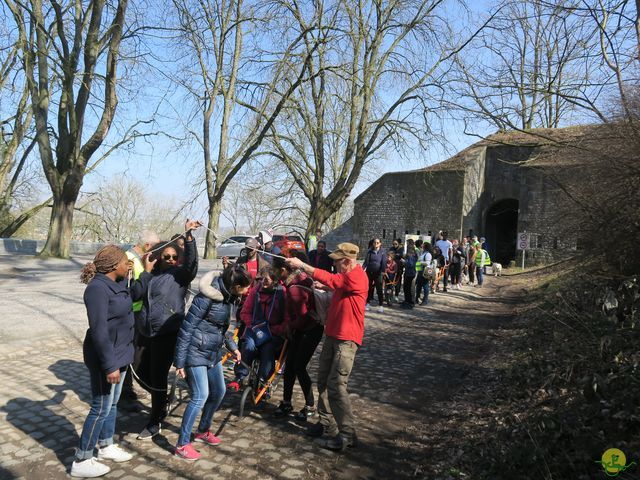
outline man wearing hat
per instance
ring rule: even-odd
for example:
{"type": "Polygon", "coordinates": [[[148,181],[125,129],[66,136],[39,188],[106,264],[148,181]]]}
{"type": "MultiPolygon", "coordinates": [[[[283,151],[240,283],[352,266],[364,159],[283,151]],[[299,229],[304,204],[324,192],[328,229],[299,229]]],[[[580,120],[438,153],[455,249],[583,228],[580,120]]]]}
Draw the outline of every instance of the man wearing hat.
{"type": "Polygon", "coordinates": [[[337,451],[342,451],[356,445],[355,419],[352,410],[347,385],[357,350],[362,343],[364,328],[365,308],[368,292],[368,277],[357,261],[358,247],[351,243],[341,243],[329,256],[334,262],[336,273],[332,274],[307,264],[296,258],[287,259],[288,265],[295,269],[302,269],[316,280],[334,291],[328,312],[325,328],[326,337],[319,361],[317,386],[319,395],[318,407],[319,423],[310,426],[308,434],[318,438],[314,441],[324,448],[337,451]]]}
{"type": "MultiPolygon", "coordinates": [[[[261,245],[256,238],[250,237],[245,242],[245,249],[243,249],[236,263],[244,265],[253,280],[255,279],[257,274],[261,268],[268,265],[269,263],[265,258],[262,253],[258,253],[261,251],[261,245]]],[[[223,266],[225,266],[225,259],[223,259],[223,266]]],[[[228,265],[228,258],[226,262],[228,265]]]]}

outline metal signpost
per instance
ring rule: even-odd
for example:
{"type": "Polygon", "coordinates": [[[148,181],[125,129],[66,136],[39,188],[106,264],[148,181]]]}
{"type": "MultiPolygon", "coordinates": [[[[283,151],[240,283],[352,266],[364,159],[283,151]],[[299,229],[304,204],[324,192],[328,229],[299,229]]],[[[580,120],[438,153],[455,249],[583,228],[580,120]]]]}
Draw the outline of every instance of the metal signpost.
{"type": "Polygon", "coordinates": [[[524,232],[518,233],[517,241],[518,249],[522,250],[522,271],[525,267],[525,250],[530,249],[530,235],[526,231],[524,232]]]}

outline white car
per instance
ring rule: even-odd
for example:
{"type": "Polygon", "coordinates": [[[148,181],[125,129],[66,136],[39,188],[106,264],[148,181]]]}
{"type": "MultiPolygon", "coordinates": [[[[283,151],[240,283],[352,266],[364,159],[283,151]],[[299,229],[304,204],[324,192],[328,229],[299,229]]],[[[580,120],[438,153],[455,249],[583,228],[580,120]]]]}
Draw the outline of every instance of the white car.
{"type": "Polygon", "coordinates": [[[253,238],[249,235],[235,235],[225,239],[218,245],[216,250],[216,254],[218,258],[224,257],[235,258],[239,257],[241,252],[245,246],[245,241],[249,238],[253,238]]]}

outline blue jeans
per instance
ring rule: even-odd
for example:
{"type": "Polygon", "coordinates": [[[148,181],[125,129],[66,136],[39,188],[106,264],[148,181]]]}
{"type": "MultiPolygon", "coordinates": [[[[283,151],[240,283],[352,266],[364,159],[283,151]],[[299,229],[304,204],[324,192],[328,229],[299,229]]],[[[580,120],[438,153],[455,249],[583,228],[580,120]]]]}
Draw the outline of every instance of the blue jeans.
{"type": "Polygon", "coordinates": [[[419,298],[421,289],[423,293],[422,304],[426,305],[428,302],[431,285],[430,284],[430,279],[425,278],[421,273],[417,280],[416,287],[417,291],[416,292],[416,303],[418,303],[419,298]]]}
{"type": "Polygon", "coordinates": [[[113,444],[117,411],[117,405],[126,373],[126,370],[120,372],[120,382],[116,384],[106,384],[104,373],[97,369],[90,368],[92,396],[89,413],[84,423],[79,446],[76,452],[76,461],[88,460],[93,457],[96,444],[102,447],[113,444]]]}
{"type": "Polygon", "coordinates": [[[478,285],[482,285],[483,283],[484,271],[483,267],[477,266],[476,267],[476,276],[478,285]]]}
{"type": "Polygon", "coordinates": [[[225,394],[226,390],[223,371],[222,362],[219,362],[212,367],[203,366],[189,367],[185,368],[187,381],[189,388],[191,398],[186,408],[183,416],[178,444],[180,446],[190,443],[191,432],[197,416],[202,409],[202,413],[198,428],[198,433],[205,433],[210,429],[212,421],[212,417],[219,407],[225,394]]]}
{"type": "Polygon", "coordinates": [[[279,337],[273,337],[268,341],[259,347],[256,346],[252,329],[247,329],[243,342],[241,350],[242,359],[242,363],[236,365],[235,370],[235,374],[238,381],[243,380],[249,373],[249,369],[243,364],[250,365],[258,354],[259,355],[260,363],[258,375],[261,380],[266,380],[274,368],[276,351],[282,344],[283,340],[279,337]]]}

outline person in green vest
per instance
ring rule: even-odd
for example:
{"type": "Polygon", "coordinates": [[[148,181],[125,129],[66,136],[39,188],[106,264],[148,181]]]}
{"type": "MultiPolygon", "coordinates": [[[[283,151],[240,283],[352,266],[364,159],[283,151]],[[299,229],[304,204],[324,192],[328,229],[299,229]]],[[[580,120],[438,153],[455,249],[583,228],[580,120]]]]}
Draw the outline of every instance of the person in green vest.
{"type": "MultiPolygon", "coordinates": [[[[140,235],[137,243],[126,252],[127,257],[129,261],[131,275],[130,282],[136,281],[144,270],[144,266],[143,257],[151,250],[152,246],[160,242],[159,236],[154,231],[144,230],[140,235]]],[[[137,412],[141,410],[137,395],[133,388],[133,374],[129,365],[129,370],[126,375],[121,394],[119,407],[126,411],[133,412],[137,412]]],[[[133,302],[133,308],[134,315],[138,315],[143,305],[143,300],[133,302]]],[[[139,350],[137,344],[137,335],[135,335],[134,342],[136,349],[135,359],[139,358],[139,350]]]]}
{"type": "Polygon", "coordinates": [[[307,252],[318,249],[317,248],[317,246],[318,242],[322,236],[322,231],[318,228],[314,234],[309,235],[307,245],[307,252]]]}
{"type": "Polygon", "coordinates": [[[492,263],[488,252],[482,248],[481,244],[479,242],[474,245],[476,250],[474,257],[474,261],[476,266],[476,270],[477,286],[481,288],[483,284],[484,272],[484,267],[492,263]]]}

